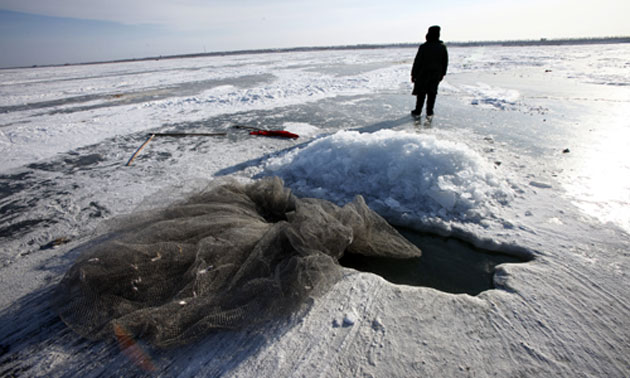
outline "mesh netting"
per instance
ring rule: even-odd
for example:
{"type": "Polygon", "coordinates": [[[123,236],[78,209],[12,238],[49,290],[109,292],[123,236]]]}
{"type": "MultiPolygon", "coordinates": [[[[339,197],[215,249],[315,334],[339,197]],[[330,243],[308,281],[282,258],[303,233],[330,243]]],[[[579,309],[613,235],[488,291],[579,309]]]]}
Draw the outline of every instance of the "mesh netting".
{"type": "Polygon", "coordinates": [[[159,210],[134,215],[122,221],[106,236],[83,247],[85,251],[66,274],[56,290],[55,303],[63,322],[83,336],[92,339],[114,337],[115,330],[122,329],[161,348],[188,342],[214,329],[240,328],[288,314],[302,306],[308,298],[325,292],[342,276],[338,259],[346,252],[370,255],[406,258],[420,256],[420,251],[400,235],[378,215],[369,209],[360,196],[342,208],[324,200],[301,199],[291,194],[279,178],[266,178],[247,185],[231,181],[209,188],[181,203],[159,210]]]}

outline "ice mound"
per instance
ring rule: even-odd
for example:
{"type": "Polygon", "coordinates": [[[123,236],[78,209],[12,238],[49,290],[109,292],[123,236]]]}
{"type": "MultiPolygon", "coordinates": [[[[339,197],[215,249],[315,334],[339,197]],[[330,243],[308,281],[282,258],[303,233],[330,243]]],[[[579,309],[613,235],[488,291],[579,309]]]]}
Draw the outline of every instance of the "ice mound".
{"type": "Polygon", "coordinates": [[[231,181],[216,184],[180,203],[166,208],[134,215],[119,222],[109,234],[84,246],[81,256],[66,274],[56,290],[54,301],[62,320],[76,332],[88,338],[111,338],[120,330],[160,347],[186,343],[213,329],[242,327],[283,316],[299,309],[308,298],[323,293],[341,277],[341,268],[337,260],[346,252],[368,255],[407,258],[420,256],[420,250],[404,238],[378,215],[368,208],[361,197],[341,207],[325,200],[297,198],[277,177],[263,179],[247,185],[231,181]]]}
{"type": "Polygon", "coordinates": [[[388,130],[382,130],[371,134],[352,131],[341,131],[328,137],[317,140],[304,147],[270,160],[265,167],[264,175],[276,175],[282,177],[288,186],[301,195],[328,199],[336,203],[344,203],[358,193],[364,196],[371,208],[391,220],[409,215],[416,217],[436,216],[444,219],[477,222],[493,214],[493,207],[506,205],[515,196],[506,181],[498,177],[492,164],[483,159],[479,154],[463,144],[438,139],[434,136],[388,130]]]}

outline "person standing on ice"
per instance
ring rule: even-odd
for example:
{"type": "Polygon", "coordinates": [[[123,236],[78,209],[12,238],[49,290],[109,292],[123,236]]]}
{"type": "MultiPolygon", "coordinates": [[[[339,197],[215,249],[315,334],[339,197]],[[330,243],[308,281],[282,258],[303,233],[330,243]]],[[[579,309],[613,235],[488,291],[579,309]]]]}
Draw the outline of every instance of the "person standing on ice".
{"type": "Polygon", "coordinates": [[[440,26],[431,26],[428,30],[426,37],[426,42],[420,45],[412,67],[411,76],[411,80],[414,84],[412,95],[417,96],[416,107],[411,113],[413,117],[420,117],[426,96],[427,101],[426,108],[427,121],[430,122],[433,116],[434,107],[437,95],[438,86],[440,82],[446,74],[448,63],[448,57],[447,48],[440,39],[440,26]]]}

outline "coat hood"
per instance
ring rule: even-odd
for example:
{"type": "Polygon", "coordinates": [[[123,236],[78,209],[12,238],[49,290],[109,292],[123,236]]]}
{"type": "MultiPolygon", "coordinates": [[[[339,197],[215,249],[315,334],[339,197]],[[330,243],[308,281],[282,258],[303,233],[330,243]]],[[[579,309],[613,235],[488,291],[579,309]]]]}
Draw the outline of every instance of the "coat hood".
{"type": "Polygon", "coordinates": [[[439,41],[441,28],[440,27],[436,25],[437,26],[432,26],[428,29],[428,33],[426,35],[426,40],[429,41],[439,41]]]}

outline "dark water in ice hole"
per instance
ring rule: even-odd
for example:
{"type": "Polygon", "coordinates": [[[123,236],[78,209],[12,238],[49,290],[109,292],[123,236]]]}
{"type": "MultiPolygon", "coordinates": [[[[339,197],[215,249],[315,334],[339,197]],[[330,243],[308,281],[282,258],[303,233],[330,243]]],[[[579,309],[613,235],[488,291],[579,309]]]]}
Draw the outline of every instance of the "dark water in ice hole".
{"type": "Polygon", "coordinates": [[[346,254],[339,260],[342,266],[376,274],[395,284],[430,287],[442,291],[452,293],[466,293],[472,295],[476,295],[486,290],[493,289],[493,276],[497,265],[504,263],[521,263],[527,260],[498,252],[490,251],[478,248],[468,243],[453,237],[443,237],[426,233],[420,233],[404,229],[397,229],[401,234],[422,250],[422,256],[418,258],[404,259],[399,259],[380,257],[370,257],[354,254],[346,254]]]}

